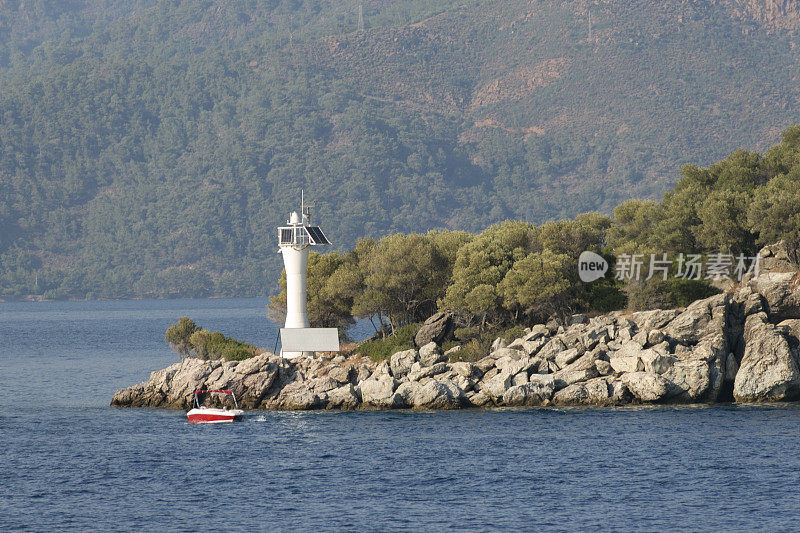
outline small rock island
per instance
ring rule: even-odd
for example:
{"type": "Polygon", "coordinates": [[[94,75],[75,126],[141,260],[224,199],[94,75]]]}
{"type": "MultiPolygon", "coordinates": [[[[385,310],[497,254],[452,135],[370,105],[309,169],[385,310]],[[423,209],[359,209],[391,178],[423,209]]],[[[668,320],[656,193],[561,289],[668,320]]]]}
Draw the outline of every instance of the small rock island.
{"type": "MultiPolygon", "coordinates": [[[[295,410],[322,409],[452,409],[469,407],[573,405],[603,406],[662,403],[768,402],[800,399],[800,284],[796,267],[788,271],[765,270],[759,276],[725,292],[696,301],[684,309],[657,309],[633,313],[615,312],[588,318],[582,315],[573,316],[568,325],[540,324],[527,329],[524,335],[515,339],[497,339],[486,356],[474,362],[452,361],[434,340],[416,349],[395,352],[388,361],[377,363],[366,357],[327,354],[289,359],[266,352],[241,361],[202,360],[190,358],[153,373],[148,381],[116,392],[111,406],[188,409],[194,389],[226,389],[234,390],[243,408],[295,410]]],[[[443,317],[432,316],[429,325],[443,317]]]]}

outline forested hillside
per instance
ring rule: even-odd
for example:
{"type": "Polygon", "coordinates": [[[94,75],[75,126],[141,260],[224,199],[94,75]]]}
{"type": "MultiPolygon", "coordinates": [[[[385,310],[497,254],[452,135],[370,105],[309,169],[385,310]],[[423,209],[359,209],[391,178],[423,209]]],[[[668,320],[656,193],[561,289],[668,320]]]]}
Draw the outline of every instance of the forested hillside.
{"type": "Polygon", "coordinates": [[[301,187],[316,202],[318,219],[340,249],[350,248],[358,238],[432,229],[481,230],[508,217],[538,223],[596,209],[606,213],[631,196],[657,199],[677,182],[682,163],[708,164],[743,146],[760,150],[776,142],[786,127],[800,120],[800,15],[795,3],[769,0],[663,1],[364,1],[362,31],[358,25],[359,2],[304,1],[214,2],[135,0],[115,2],[0,0],[0,297],[151,297],[267,294],[274,291],[280,270],[274,230],[298,202],[301,187]]]}

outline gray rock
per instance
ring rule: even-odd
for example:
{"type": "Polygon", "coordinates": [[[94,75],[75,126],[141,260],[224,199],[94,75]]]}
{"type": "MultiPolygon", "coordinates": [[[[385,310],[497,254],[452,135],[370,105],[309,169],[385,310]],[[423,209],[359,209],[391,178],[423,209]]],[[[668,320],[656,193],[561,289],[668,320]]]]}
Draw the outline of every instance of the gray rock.
{"type": "Polygon", "coordinates": [[[476,407],[483,407],[493,405],[494,401],[490,395],[483,391],[473,392],[466,394],[467,401],[472,405],[476,407]]]}
{"type": "Polygon", "coordinates": [[[569,326],[579,324],[586,324],[588,321],[587,316],[584,314],[578,313],[580,314],[574,314],[569,317],[567,322],[569,326]]]}
{"type": "Polygon", "coordinates": [[[528,376],[526,372],[520,372],[516,374],[515,374],[512,379],[512,383],[514,386],[528,383],[528,376]]]}
{"type": "Polygon", "coordinates": [[[554,382],[554,389],[559,390],[575,383],[588,380],[598,376],[599,375],[595,367],[591,367],[583,370],[577,370],[573,371],[567,370],[562,370],[553,374],[554,382]]]}
{"type": "Polygon", "coordinates": [[[648,339],[648,330],[642,330],[635,334],[632,339],[634,341],[643,347],[647,345],[648,339]]]}
{"type": "Polygon", "coordinates": [[[335,366],[329,371],[328,375],[333,379],[342,384],[350,382],[351,377],[353,374],[353,365],[347,365],[345,366],[335,366]]]}
{"type": "Polygon", "coordinates": [[[505,405],[512,406],[528,406],[541,405],[547,402],[553,396],[553,388],[537,383],[532,382],[511,387],[503,393],[502,400],[505,405]]]}
{"type": "Polygon", "coordinates": [[[239,403],[243,408],[250,409],[254,409],[260,406],[262,400],[267,394],[275,382],[278,375],[277,366],[273,365],[267,365],[263,371],[248,375],[243,379],[242,384],[244,394],[237,396],[239,403]]]}
{"type": "Polygon", "coordinates": [[[597,354],[593,352],[586,352],[585,354],[576,359],[572,362],[562,368],[562,371],[576,371],[596,368],[594,363],[597,359],[597,354]]]}
{"type": "Polygon", "coordinates": [[[290,410],[308,410],[323,407],[321,397],[309,389],[307,382],[295,382],[288,385],[282,389],[277,399],[276,406],[281,409],[290,410]]]}
{"type": "Polygon", "coordinates": [[[530,359],[526,357],[519,359],[514,359],[508,356],[504,356],[496,360],[495,364],[496,368],[502,372],[504,371],[512,375],[518,373],[524,369],[526,370],[530,368],[531,364],[530,359]]]}
{"type": "Polygon", "coordinates": [[[354,382],[359,383],[369,378],[372,373],[372,369],[368,366],[364,364],[359,364],[354,382]]]}
{"type": "MultiPolygon", "coordinates": [[[[534,340],[524,340],[520,343],[517,346],[530,356],[535,355],[548,341],[547,337],[542,336],[534,340]]],[[[509,346],[512,347],[517,347],[515,346],[509,346]]]]}
{"type": "Polygon", "coordinates": [[[623,375],[621,379],[626,388],[639,400],[645,402],[656,402],[669,396],[671,389],[671,383],[663,377],[657,374],[649,372],[631,372],[623,375]]]}
{"type": "MultiPolygon", "coordinates": [[[[666,334],[677,341],[683,344],[694,344],[708,332],[707,329],[713,318],[716,308],[725,309],[728,296],[727,294],[721,294],[704,299],[696,301],[691,304],[679,315],[673,319],[665,329],[666,334]]],[[[722,322],[721,326],[724,326],[724,316],[721,316],[722,322]]]]}
{"type": "Polygon", "coordinates": [[[355,409],[360,403],[360,402],[355,389],[352,384],[349,383],[341,387],[332,390],[327,393],[328,396],[327,409],[355,409]]]}
{"type": "Polygon", "coordinates": [[[523,341],[533,341],[543,337],[546,337],[550,335],[550,333],[546,326],[542,324],[539,324],[532,327],[530,332],[523,337],[523,341]]]}
{"type": "Polygon", "coordinates": [[[596,378],[582,383],[575,383],[555,393],[552,400],[555,405],[604,405],[612,402],[608,382],[603,378],[596,378]]]}
{"type": "Polygon", "coordinates": [[[402,394],[406,403],[416,409],[454,409],[460,407],[467,400],[457,386],[448,380],[436,381],[438,380],[432,380],[423,385],[411,383],[405,385],[402,394]]]}
{"type": "Polygon", "coordinates": [[[408,374],[411,370],[412,365],[419,360],[419,353],[413,349],[397,352],[392,355],[390,359],[390,367],[392,375],[398,378],[408,374]]]}
{"type": "Polygon", "coordinates": [[[492,343],[490,351],[493,352],[505,347],[508,345],[508,341],[506,339],[500,338],[496,338],[492,343]]]}
{"type": "Polygon", "coordinates": [[[555,337],[548,341],[541,349],[537,354],[541,358],[551,361],[555,359],[556,355],[566,350],[567,346],[563,343],[561,339],[555,337]]]}
{"type": "Polygon", "coordinates": [[[494,398],[501,398],[512,384],[512,376],[507,373],[499,373],[490,379],[481,381],[481,389],[494,398]]]}
{"type": "Polygon", "coordinates": [[[670,393],[671,396],[678,400],[691,402],[703,400],[708,393],[711,382],[711,375],[709,363],[707,361],[699,360],[678,361],[669,367],[662,375],[666,379],[674,386],[670,393]]]}
{"type": "Polygon", "coordinates": [[[450,368],[458,374],[467,378],[472,378],[479,377],[483,374],[476,366],[469,362],[455,362],[450,364],[450,368]]]}
{"type": "Polygon", "coordinates": [[[795,355],[790,348],[788,340],[775,327],[768,323],[765,313],[759,313],[748,317],[745,323],[744,337],[745,343],[745,352],[735,379],[733,393],[736,401],[776,401],[793,400],[800,397],[800,373],[795,355]]]}
{"type": "Polygon", "coordinates": [[[444,354],[448,359],[448,360],[452,357],[456,355],[461,351],[461,347],[460,345],[456,345],[449,349],[444,352],[444,354]]]}
{"type": "Polygon", "coordinates": [[[585,348],[587,350],[591,350],[600,344],[608,342],[611,338],[608,330],[608,326],[602,325],[598,325],[584,333],[581,338],[581,343],[585,348]]]}
{"type": "Polygon", "coordinates": [[[594,364],[598,372],[602,376],[611,374],[614,372],[609,362],[602,360],[595,360],[594,364]]]}
{"type": "Polygon", "coordinates": [[[777,328],[786,336],[789,338],[791,345],[798,345],[800,342],[800,319],[786,319],[777,324],[777,328]]]}
{"type": "Polygon", "coordinates": [[[617,404],[622,403],[628,403],[632,396],[630,392],[626,386],[620,379],[612,381],[609,385],[612,403],[613,402],[617,404]]]}
{"type": "Polygon", "coordinates": [[[784,272],[796,272],[797,268],[798,254],[798,250],[791,247],[783,240],[777,243],[766,246],[759,251],[759,272],[763,273],[784,272]]]}
{"type": "Polygon", "coordinates": [[[627,326],[620,327],[616,335],[616,340],[620,343],[624,343],[629,341],[633,339],[634,334],[634,330],[631,326],[627,326]]]}
{"type": "Polygon", "coordinates": [[[555,389],[555,381],[554,374],[531,374],[528,379],[529,383],[536,383],[540,385],[549,387],[555,389]]]}
{"type": "Polygon", "coordinates": [[[474,363],[475,368],[479,369],[482,373],[486,373],[495,367],[496,358],[488,356],[481,359],[474,363]]]}
{"type": "Polygon", "coordinates": [[[673,367],[677,359],[669,354],[665,354],[658,350],[652,348],[644,350],[640,353],[639,357],[644,367],[644,371],[659,374],[663,374],[673,367]]]}
{"type": "Polygon", "coordinates": [[[630,317],[630,321],[635,325],[637,329],[660,329],[667,325],[672,320],[679,315],[680,312],[676,310],[663,310],[658,309],[654,310],[633,313],[630,317]]]}
{"type": "Polygon", "coordinates": [[[739,366],[736,358],[733,353],[730,353],[727,358],[726,362],[725,371],[725,380],[733,383],[738,372],[739,366]]]}
{"type": "Polygon", "coordinates": [[[766,311],[772,320],[779,320],[787,318],[800,318],[800,292],[792,285],[797,272],[789,272],[785,273],[765,273],[749,283],[754,292],[762,296],[766,305],[766,311]]]}
{"type": "Polygon", "coordinates": [[[556,355],[555,359],[555,363],[561,368],[565,367],[580,357],[580,352],[575,348],[571,348],[573,349],[566,350],[556,355]]]}
{"type": "Polygon", "coordinates": [[[451,338],[454,330],[454,315],[450,312],[438,312],[427,319],[417,332],[414,339],[416,346],[422,347],[431,342],[440,345],[451,338]]]}
{"type": "Polygon", "coordinates": [[[443,354],[435,343],[431,342],[423,346],[419,350],[419,362],[424,366],[428,366],[447,361],[448,357],[443,354]]]}
{"type": "Polygon", "coordinates": [[[652,346],[657,345],[665,341],[665,335],[660,329],[654,329],[649,331],[647,335],[647,345],[652,346]]]}
{"type": "Polygon", "coordinates": [[[415,363],[407,376],[409,381],[420,381],[422,378],[434,376],[445,372],[449,370],[449,364],[441,362],[430,366],[422,367],[419,363],[415,363]]]}
{"type": "Polygon", "coordinates": [[[490,356],[496,360],[506,357],[516,360],[527,358],[527,354],[523,350],[519,350],[505,347],[493,351],[490,356]]]}
{"type": "Polygon", "coordinates": [[[358,385],[358,390],[363,403],[376,407],[385,407],[390,408],[395,406],[394,391],[398,384],[392,376],[384,375],[376,379],[372,377],[358,385]]]}
{"type": "Polygon", "coordinates": [[[340,387],[341,384],[337,381],[333,379],[328,376],[324,376],[314,379],[310,383],[310,387],[314,392],[318,393],[327,392],[340,387]]]}
{"type": "Polygon", "coordinates": [[[634,349],[637,345],[633,341],[629,341],[630,344],[624,345],[620,351],[609,353],[609,362],[612,369],[616,372],[626,373],[627,372],[636,372],[644,370],[644,364],[640,358],[641,350],[634,349]]]}

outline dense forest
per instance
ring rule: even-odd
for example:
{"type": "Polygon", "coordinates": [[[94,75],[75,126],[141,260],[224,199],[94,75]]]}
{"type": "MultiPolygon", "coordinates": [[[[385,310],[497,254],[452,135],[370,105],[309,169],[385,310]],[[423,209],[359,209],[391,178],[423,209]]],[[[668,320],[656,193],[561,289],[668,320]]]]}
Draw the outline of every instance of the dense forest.
{"type": "MultiPolygon", "coordinates": [[[[740,150],[706,168],[685,164],[680,181],[660,202],[633,199],[620,204],[610,216],[587,212],[570,219],[538,225],[521,221],[507,221],[492,226],[477,235],[459,231],[436,231],[425,234],[396,234],[377,240],[361,239],[351,251],[310,255],[308,276],[309,318],[313,326],[346,326],[361,316],[372,320],[377,333],[394,333],[427,318],[436,311],[454,311],[463,327],[462,340],[470,340],[511,327],[543,322],[555,316],[562,324],[574,312],[603,312],[619,309],[641,310],[656,307],[667,308],[686,304],[719,291],[717,282],[735,283],[747,272],[755,273],[758,248],[783,240],[795,263],[800,253],[800,124],[784,131],[783,142],[762,154],[740,150]],[[666,263],[663,275],[651,276],[645,267],[640,276],[626,275],[616,262],[639,253],[642,259],[696,255],[698,267],[689,273],[679,261],[666,263]],[[579,254],[589,250],[607,259],[612,270],[603,279],[589,283],[578,280],[579,254]],[[744,267],[737,273],[738,257],[744,267]]],[[[277,319],[282,318],[286,299],[285,275],[281,280],[282,291],[271,298],[271,309],[277,319]]]]}
{"type": "MultiPolygon", "coordinates": [[[[606,215],[627,198],[659,199],[678,181],[683,163],[706,165],[743,146],[762,151],[779,138],[781,130],[798,121],[798,9],[768,0],[602,2],[437,0],[327,2],[320,0],[277,0],[245,2],[131,0],[106,2],[1,0],[0,5],[0,298],[94,298],[261,295],[274,292],[280,271],[275,229],[297,205],[301,187],[315,201],[317,218],[342,252],[364,237],[377,239],[398,232],[477,232],[509,218],[532,227],[595,210],[606,215]]],[[[683,235],[695,217],[713,216],[700,209],[690,216],[670,212],[668,236],[702,248],[714,233],[683,235]]],[[[653,223],[649,204],[625,204],[610,231],[629,232],[631,225],[653,223]]],[[[525,240],[524,250],[546,249],[537,230],[525,240]]],[[[735,188],[714,193],[734,204],[742,199],[735,188]]],[[[465,243],[483,237],[458,234],[465,243]]],[[[420,310],[436,306],[430,297],[420,310]]],[[[680,187],[669,194],[682,199],[680,187]]]]}

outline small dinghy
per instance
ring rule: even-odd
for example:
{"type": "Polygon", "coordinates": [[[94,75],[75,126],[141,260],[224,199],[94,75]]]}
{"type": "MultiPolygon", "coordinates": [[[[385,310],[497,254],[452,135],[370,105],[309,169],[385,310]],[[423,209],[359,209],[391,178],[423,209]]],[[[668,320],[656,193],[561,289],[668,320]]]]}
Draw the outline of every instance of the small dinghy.
{"type": "Polygon", "coordinates": [[[186,413],[189,423],[226,423],[241,420],[244,411],[239,409],[234,393],[229,390],[199,390],[194,392],[194,399],[195,407],[186,413]],[[233,397],[234,409],[226,408],[213,408],[200,405],[198,396],[207,393],[218,393],[230,395],[233,397]]]}

